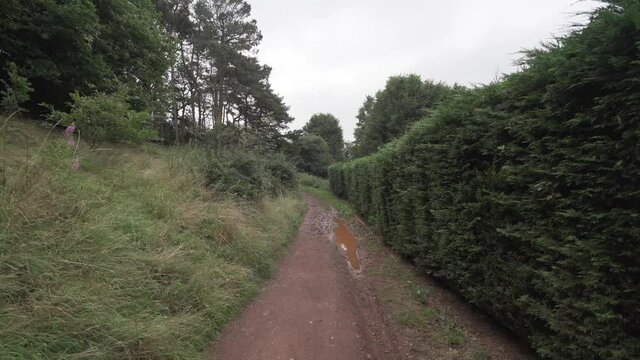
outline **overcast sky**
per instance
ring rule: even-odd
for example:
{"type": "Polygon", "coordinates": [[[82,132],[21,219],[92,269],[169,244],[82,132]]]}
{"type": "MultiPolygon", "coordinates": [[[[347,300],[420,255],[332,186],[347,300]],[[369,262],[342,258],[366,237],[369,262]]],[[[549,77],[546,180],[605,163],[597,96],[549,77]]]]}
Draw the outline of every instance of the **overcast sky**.
{"type": "Polygon", "coordinates": [[[296,119],[291,128],[301,128],[313,113],[322,112],[334,113],[340,120],[347,140],[352,140],[356,121],[355,117],[366,96],[383,88],[388,77],[393,75],[415,73],[426,79],[469,85],[489,82],[499,74],[515,71],[512,64],[521,49],[533,47],[555,35],[566,32],[570,24],[582,20],[574,14],[593,8],[597,2],[571,0],[253,0],[248,0],[253,7],[253,14],[264,37],[258,56],[262,62],[273,68],[271,83],[276,92],[283,96],[296,119]]]}

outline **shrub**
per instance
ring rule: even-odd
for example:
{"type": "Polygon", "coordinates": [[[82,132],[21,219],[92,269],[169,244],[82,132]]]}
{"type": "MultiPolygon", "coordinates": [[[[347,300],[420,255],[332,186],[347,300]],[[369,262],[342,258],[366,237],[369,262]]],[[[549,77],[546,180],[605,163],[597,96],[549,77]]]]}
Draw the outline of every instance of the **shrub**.
{"type": "Polygon", "coordinates": [[[468,91],[441,105],[433,115],[419,122],[404,137],[370,157],[332,166],[329,171],[330,185],[335,194],[346,198],[373,224],[390,246],[430,273],[448,282],[475,304],[527,338],[543,359],[607,359],[628,360],[640,358],[640,245],[640,190],[638,180],[640,165],[640,83],[632,79],[639,79],[640,3],[619,0],[594,14],[589,26],[544,49],[529,52],[523,62],[525,69],[499,83],[468,91]]]}
{"type": "Polygon", "coordinates": [[[288,159],[285,155],[278,153],[267,157],[265,166],[268,174],[269,174],[272,181],[269,187],[271,189],[269,193],[276,194],[282,194],[296,188],[297,184],[297,175],[295,167],[288,159]]]}
{"type": "Polygon", "coordinates": [[[249,152],[239,151],[232,152],[219,152],[211,155],[204,169],[205,177],[207,184],[220,192],[244,199],[257,199],[264,196],[274,196],[281,195],[297,187],[297,181],[295,167],[282,155],[257,155],[249,152]]]}
{"type": "Polygon", "coordinates": [[[88,140],[92,146],[108,141],[115,142],[140,142],[155,137],[155,132],[146,126],[151,118],[147,112],[132,111],[127,101],[126,91],[122,90],[112,94],[98,93],[91,96],[84,96],[77,93],[71,94],[72,101],[70,113],[55,112],[53,117],[58,117],[66,125],[75,124],[82,137],[88,140]]]}

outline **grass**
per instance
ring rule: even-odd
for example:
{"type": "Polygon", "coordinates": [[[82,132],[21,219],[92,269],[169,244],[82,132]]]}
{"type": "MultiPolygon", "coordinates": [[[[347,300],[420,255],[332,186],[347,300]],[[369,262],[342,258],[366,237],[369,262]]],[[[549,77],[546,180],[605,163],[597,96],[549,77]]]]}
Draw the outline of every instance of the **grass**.
{"type": "Polygon", "coordinates": [[[108,150],[94,151],[81,147],[79,151],[81,170],[70,171],[71,152],[56,130],[44,142],[47,132],[34,124],[11,123],[0,149],[2,153],[0,193],[0,359],[201,359],[206,347],[225,324],[235,317],[259,291],[262,284],[273,272],[276,260],[283,252],[299,225],[304,209],[304,203],[294,195],[262,200],[256,204],[229,200],[204,188],[197,167],[202,155],[195,149],[152,146],[105,146],[108,150]]]}
{"type": "Polygon", "coordinates": [[[479,349],[481,350],[476,350],[473,354],[473,360],[490,360],[493,358],[484,350],[483,350],[479,349]]]}
{"type": "Polygon", "coordinates": [[[345,219],[355,216],[355,214],[348,202],[338,198],[333,195],[328,189],[324,189],[302,185],[301,186],[302,190],[307,193],[317,198],[324,204],[331,207],[335,208],[339,216],[345,219]]]}
{"type": "Polygon", "coordinates": [[[452,346],[463,345],[467,340],[467,338],[460,328],[456,326],[453,322],[447,321],[440,331],[440,333],[446,343],[452,346]]]}
{"type": "Polygon", "coordinates": [[[301,186],[314,188],[326,190],[329,190],[329,180],[325,179],[312,175],[302,172],[298,173],[298,181],[301,186]]]}
{"type": "Polygon", "coordinates": [[[320,200],[325,206],[334,208],[339,216],[346,219],[351,218],[355,214],[348,202],[336,197],[331,193],[328,180],[305,173],[298,173],[298,181],[302,191],[312,195],[320,200]]]}

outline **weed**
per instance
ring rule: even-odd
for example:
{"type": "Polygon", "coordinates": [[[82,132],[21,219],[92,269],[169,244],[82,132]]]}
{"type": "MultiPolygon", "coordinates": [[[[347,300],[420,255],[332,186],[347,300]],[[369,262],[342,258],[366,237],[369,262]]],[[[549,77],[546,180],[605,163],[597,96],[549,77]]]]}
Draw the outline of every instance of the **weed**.
{"type": "Polygon", "coordinates": [[[483,349],[478,349],[474,351],[473,356],[473,360],[490,360],[493,358],[483,349]]]}
{"type": "Polygon", "coordinates": [[[451,321],[447,321],[447,322],[441,330],[440,333],[443,338],[447,344],[454,346],[461,345],[465,343],[467,339],[463,332],[453,323],[451,321]]]}
{"type": "Polygon", "coordinates": [[[427,287],[423,285],[421,285],[415,282],[410,281],[408,285],[410,288],[411,293],[416,301],[423,305],[427,305],[428,304],[428,300],[431,293],[430,289],[427,287]]]}

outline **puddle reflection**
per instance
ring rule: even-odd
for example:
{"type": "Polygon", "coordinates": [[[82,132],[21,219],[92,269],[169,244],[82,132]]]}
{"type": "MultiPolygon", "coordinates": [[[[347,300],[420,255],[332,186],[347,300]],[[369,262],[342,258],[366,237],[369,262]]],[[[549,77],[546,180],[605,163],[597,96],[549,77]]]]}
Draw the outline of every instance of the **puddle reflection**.
{"type": "Polygon", "coordinates": [[[357,243],[356,239],[350,232],[347,226],[345,220],[337,218],[336,219],[337,226],[335,230],[336,242],[340,246],[342,250],[346,252],[349,263],[354,270],[360,270],[360,263],[357,254],[357,243]]]}

